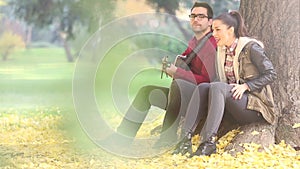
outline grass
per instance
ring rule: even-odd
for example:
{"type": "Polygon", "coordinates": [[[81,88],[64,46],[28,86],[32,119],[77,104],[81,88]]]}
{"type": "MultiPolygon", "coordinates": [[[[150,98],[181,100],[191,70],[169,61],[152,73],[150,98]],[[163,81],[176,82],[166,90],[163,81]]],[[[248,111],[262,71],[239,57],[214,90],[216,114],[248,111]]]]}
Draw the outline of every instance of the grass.
{"type": "MultiPolygon", "coordinates": [[[[76,137],[83,145],[89,142],[88,139],[82,130],[77,119],[76,113],[74,109],[72,93],[72,85],[73,75],[75,68],[75,63],[71,63],[67,62],[63,48],[32,48],[25,50],[19,51],[10,56],[9,60],[0,62],[0,114],[4,113],[17,112],[23,114],[28,114],[40,112],[44,112],[56,114],[58,109],[66,119],[64,127],[72,137],[76,137]]],[[[133,97],[140,87],[148,84],[152,84],[168,86],[171,79],[160,79],[160,72],[157,68],[141,71],[131,80],[130,84],[122,85],[128,76],[126,76],[131,69],[122,72],[122,76],[116,76],[116,79],[112,80],[112,77],[123,59],[122,56],[130,55],[131,51],[127,49],[125,44],[120,44],[113,49],[108,53],[106,58],[103,63],[99,67],[95,81],[95,91],[97,101],[104,105],[106,110],[105,113],[109,114],[114,111],[113,104],[111,104],[113,89],[111,86],[116,83],[115,87],[122,89],[128,87],[129,93],[124,92],[119,94],[128,97],[133,97]],[[117,58],[113,56],[120,56],[117,58]]],[[[127,67],[132,68],[144,65],[143,68],[149,66],[148,62],[145,57],[138,60],[139,64],[136,61],[127,67]]]]}
{"type": "Polygon", "coordinates": [[[0,70],[1,88],[0,105],[1,109],[6,109],[10,108],[17,109],[28,109],[38,107],[61,106],[66,105],[70,106],[72,104],[71,93],[71,82],[73,71],[74,63],[69,63],[65,61],[64,52],[62,48],[39,48],[35,49],[30,49],[16,52],[7,62],[0,62],[0,70]]]}

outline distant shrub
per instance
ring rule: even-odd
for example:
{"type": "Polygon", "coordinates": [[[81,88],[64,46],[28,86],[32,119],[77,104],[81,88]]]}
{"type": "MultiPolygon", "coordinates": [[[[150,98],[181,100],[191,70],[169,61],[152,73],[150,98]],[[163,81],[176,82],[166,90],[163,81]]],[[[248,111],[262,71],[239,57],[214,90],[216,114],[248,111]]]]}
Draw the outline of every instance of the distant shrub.
{"type": "Polygon", "coordinates": [[[20,48],[25,48],[25,44],[24,41],[21,36],[13,33],[14,32],[9,31],[5,31],[0,37],[0,54],[2,58],[3,61],[5,61],[7,60],[9,55],[15,51],[15,49],[20,48]]]}
{"type": "Polygon", "coordinates": [[[46,48],[53,47],[57,47],[57,45],[47,42],[39,41],[37,42],[31,42],[28,47],[31,48],[46,48]]]}

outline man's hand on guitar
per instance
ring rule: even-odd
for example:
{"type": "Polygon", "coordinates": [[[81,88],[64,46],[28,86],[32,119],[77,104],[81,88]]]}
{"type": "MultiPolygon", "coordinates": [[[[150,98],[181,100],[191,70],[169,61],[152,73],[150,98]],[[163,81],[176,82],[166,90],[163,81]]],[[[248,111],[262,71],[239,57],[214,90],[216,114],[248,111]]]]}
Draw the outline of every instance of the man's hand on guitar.
{"type": "Polygon", "coordinates": [[[168,56],[165,56],[164,58],[163,56],[162,63],[161,78],[162,79],[164,72],[166,75],[167,78],[168,76],[167,70],[170,66],[170,62],[168,60],[168,56]]]}
{"type": "Polygon", "coordinates": [[[172,77],[174,75],[177,70],[177,68],[174,64],[170,64],[170,66],[166,68],[166,73],[170,76],[172,77]]]}

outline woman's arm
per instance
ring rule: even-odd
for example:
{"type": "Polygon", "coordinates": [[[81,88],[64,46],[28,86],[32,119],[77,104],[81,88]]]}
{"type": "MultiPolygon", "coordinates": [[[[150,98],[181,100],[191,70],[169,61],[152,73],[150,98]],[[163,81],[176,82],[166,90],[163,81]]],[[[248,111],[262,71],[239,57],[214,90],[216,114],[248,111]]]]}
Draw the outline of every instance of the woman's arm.
{"type": "Polygon", "coordinates": [[[263,48],[261,47],[256,43],[254,43],[251,47],[250,54],[250,58],[252,62],[256,67],[259,72],[260,75],[256,78],[250,80],[246,82],[246,83],[250,90],[251,91],[259,90],[266,85],[272,83],[277,77],[277,75],[275,71],[272,63],[266,55],[266,54],[263,48]]]}

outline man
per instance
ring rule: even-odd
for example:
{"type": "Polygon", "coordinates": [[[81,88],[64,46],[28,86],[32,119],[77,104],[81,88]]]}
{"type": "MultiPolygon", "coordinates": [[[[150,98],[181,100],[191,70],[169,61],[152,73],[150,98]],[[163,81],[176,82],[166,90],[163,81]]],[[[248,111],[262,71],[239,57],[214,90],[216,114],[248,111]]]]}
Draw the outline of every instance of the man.
{"type": "Polygon", "coordinates": [[[202,3],[196,2],[191,9],[190,20],[190,25],[194,33],[194,37],[189,41],[188,48],[182,54],[182,56],[188,58],[194,51],[203,38],[204,41],[202,46],[188,65],[190,69],[186,70],[173,64],[166,68],[166,73],[173,78],[172,85],[168,88],[157,86],[146,86],[140,89],[132,104],[128,110],[117,130],[118,133],[134,138],[143,122],[151,106],[156,106],[166,110],[166,114],[163,123],[162,134],[157,145],[164,143],[170,143],[174,144],[177,139],[177,131],[179,124],[180,117],[184,115],[185,111],[195,87],[200,83],[207,82],[214,78],[214,66],[216,50],[216,42],[214,38],[208,35],[209,34],[211,33],[211,29],[213,13],[212,8],[206,3],[202,3]],[[207,34],[209,39],[204,39],[207,34]]]}

